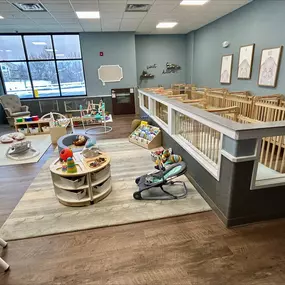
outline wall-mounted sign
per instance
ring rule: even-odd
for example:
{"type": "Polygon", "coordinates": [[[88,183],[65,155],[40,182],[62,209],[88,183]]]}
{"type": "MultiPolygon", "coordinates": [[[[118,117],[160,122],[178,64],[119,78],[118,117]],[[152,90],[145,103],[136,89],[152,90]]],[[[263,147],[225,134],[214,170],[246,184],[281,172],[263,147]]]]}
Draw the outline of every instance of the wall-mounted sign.
{"type": "Polygon", "coordinates": [[[106,82],[118,82],[122,80],[123,78],[123,72],[122,68],[118,65],[102,65],[98,70],[98,77],[102,82],[104,86],[106,82]]]}

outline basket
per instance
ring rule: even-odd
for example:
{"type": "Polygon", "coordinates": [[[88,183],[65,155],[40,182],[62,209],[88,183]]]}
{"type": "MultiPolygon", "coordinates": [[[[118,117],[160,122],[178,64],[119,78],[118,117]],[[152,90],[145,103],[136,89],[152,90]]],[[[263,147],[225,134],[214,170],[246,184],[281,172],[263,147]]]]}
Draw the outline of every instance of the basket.
{"type": "Polygon", "coordinates": [[[61,176],[60,178],[61,182],[62,188],[66,187],[70,187],[76,189],[81,186],[85,183],[85,176],[75,178],[77,179],[75,180],[69,179],[61,176]]]}

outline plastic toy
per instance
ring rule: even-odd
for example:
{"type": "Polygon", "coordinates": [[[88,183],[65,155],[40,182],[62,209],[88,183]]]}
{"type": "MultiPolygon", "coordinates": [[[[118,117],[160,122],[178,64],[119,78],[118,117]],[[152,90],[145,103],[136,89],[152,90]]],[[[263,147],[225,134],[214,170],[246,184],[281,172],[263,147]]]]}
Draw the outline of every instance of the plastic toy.
{"type": "Polygon", "coordinates": [[[170,155],[168,162],[168,164],[175,163],[182,161],[182,157],[180,155],[172,154],[174,155],[170,155]]]}
{"type": "Polygon", "coordinates": [[[79,135],[79,137],[78,135],[75,141],[73,141],[73,144],[76,146],[81,146],[85,145],[86,141],[86,140],[85,136],[83,136],[79,135]]]}
{"type": "Polygon", "coordinates": [[[94,168],[99,166],[105,162],[106,162],[106,158],[102,157],[100,157],[96,159],[88,165],[90,166],[88,167],[94,168]]]}
{"type": "Polygon", "coordinates": [[[67,160],[69,157],[73,157],[73,153],[71,149],[67,148],[63,149],[60,153],[60,160],[63,161],[67,161],[67,160]]]}
{"type": "Polygon", "coordinates": [[[77,168],[72,157],[68,157],[67,160],[67,173],[75,173],[77,172],[77,168]]]}
{"type": "Polygon", "coordinates": [[[99,150],[98,146],[96,146],[96,140],[94,139],[88,139],[82,152],[82,153],[85,158],[92,158],[98,156],[100,154],[101,154],[99,150]]]}
{"type": "Polygon", "coordinates": [[[96,140],[92,138],[88,139],[85,145],[85,148],[89,148],[96,145],[96,140]]]}
{"type": "Polygon", "coordinates": [[[64,162],[62,165],[62,171],[65,172],[67,171],[67,164],[64,162]]]}
{"type": "Polygon", "coordinates": [[[6,157],[16,160],[19,160],[28,159],[36,156],[39,155],[39,151],[33,148],[31,142],[32,141],[24,141],[22,142],[16,142],[11,145],[8,149],[6,153],[6,157]]]}

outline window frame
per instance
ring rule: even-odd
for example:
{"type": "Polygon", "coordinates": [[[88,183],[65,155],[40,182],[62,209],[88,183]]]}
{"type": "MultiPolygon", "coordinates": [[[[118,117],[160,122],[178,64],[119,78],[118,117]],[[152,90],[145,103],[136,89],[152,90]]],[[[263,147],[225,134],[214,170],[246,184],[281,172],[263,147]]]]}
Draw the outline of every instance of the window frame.
{"type": "MultiPolygon", "coordinates": [[[[71,98],[82,97],[86,97],[88,96],[87,92],[86,81],[83,56],[79,33],[15,33],[1,33],[0,36],[20,36],[23,44],[25,59],[23,60],[1,60],[0,63],[15,62],[24,62],[27,64],[28,72],[30,80],[33,93],[33,98],[19,98],[24,101],[27,100],[51,99],[59,99],[71,97],[71,98]],[[35,97],[33,80],[29,64],[29,62],[38,62],[40,61],[55,62],[56,78],[57,76],[60,96],[35,97]],[[85,85],[85,95],[62,95],[60,78],[59,77],[57,61],[82,61],[83,76],[85,85]],[[24,36],[50,36],[52,45],[54,58],[52,59],[47,59],[29,60],[28,55],[27,48],[25,43],[24,36]],[[56,54],[53,36],[55,35],[57,36],[60,35],[78,35],[79,38],[81,58],[64,58],[60,59],[56,58],[56,54]]],[[[4,94],[8,94],[6,88],[4,78],[2,73],[2,69],[0,67],[0,84],[2,81],[3,91],[4,89],[4,94]]]]}

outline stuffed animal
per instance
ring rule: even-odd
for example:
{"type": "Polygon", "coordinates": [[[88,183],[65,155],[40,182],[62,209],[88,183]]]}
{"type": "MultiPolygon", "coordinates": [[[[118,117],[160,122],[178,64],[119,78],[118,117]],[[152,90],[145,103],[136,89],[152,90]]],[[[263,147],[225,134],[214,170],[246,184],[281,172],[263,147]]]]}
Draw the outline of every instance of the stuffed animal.
{"type": "Polygon", "coordinates": [[[66,148],[62,150],[61,149],[60,156],[60,160],[63,161],[68,161],[66,160],[70,157],[73,157],[73,153],[71,149],[67,148],[66,148]]]}
{"type": "Polygon", "coordinates": [[[86,141],[86,140],[85,136],[80,135],[78,136],[77,137],[75,141],[73,141],[73,144],[76,146],[81,146],[85,145],[86,141]]]}

